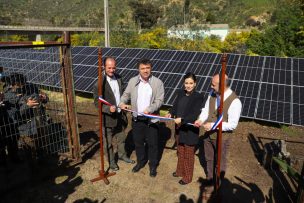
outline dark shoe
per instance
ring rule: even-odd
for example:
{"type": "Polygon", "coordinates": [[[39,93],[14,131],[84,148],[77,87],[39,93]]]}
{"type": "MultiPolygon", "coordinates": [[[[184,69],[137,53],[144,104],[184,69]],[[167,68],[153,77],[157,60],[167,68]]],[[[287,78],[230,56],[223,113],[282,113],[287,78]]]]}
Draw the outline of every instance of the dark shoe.
{"type": "Polygon", "coordinates": [[[132,170],[133,173],[137,173],[142,167],[142,166],[138,164],[134,166],[132,170]]]}
{"type": "Polygon", "coordinates": [[[180,180],[179,183],[180,185],[184,185],[189,184],[187,183],[182,180],[180,180]]]}
{"type": "Polygon", "coordinates": [[[119,169],[118,165],[116,164],[111,164],[110,167],[110,169],[114,171],[118,171],[119,169]]]}
{"type": "Polygon", "coordinates": [[[150,177],[156,177],[157,173],[156,168],[151,168],[150,171],[150,177]]]}
{"type": "Polygon", "coordinates": [[[203,179],[201,182],[202,185],[206,187],[209,186],[213,186],[213,179],[203,179]]]}
{"type": "Polygon", "coordinates": [[[179,177],[176,172],[173,172],[172,175],[174,177],[179,177]]]}
{"type": "Polygon", "coordinates": [[[134,164],[135,164],[135,161],[125,156],[126,157],[120,157],[119,160],[121,160],[127,163],[134,164]]]}

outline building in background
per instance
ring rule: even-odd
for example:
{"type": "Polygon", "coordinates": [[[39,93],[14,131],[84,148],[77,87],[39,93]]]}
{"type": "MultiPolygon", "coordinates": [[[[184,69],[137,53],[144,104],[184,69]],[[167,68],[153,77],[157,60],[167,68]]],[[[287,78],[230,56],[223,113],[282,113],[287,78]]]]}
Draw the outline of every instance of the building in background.
{"type": "Polygon", "coordinates": [[[202,38],[209,37],[213,35],[217,36],[224,42],[225,38],[229,32],[229,25],[227,24],[201,24],[191,27],[190,26],[186,24],[187,25],[172,26],[174,27],[169,28],[167,32],[167,36],[171,38],[190,39],[192,40],[196,38],[202,38]]]}

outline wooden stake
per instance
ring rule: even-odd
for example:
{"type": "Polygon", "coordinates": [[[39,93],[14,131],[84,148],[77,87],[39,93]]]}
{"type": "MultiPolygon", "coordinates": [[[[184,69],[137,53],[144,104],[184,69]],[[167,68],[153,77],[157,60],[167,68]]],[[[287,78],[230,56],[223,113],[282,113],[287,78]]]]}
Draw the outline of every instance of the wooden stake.
{"type": "MultiPolygon", "coordinates": [[[[105,172],[104,167],[104,159],[103,142],[103,138],[102,127],[103,129],[102,122],[102,103],[98,101],[99,117],[100,136],[100,155],[101,165],[101,169],[99,172],[99,176],[91,180],[91,182],[100,181],[98,180],[103,180],[107,186],[110,183],[107,177],[112,176],[116,174],[115,172],[109,173],[110,172],[105,172]]],[[[99,48],[98,53],[98,93],[100,97],[102,94],[103,75],[102,74],[102,53],[101,48],[99,48]]]]}

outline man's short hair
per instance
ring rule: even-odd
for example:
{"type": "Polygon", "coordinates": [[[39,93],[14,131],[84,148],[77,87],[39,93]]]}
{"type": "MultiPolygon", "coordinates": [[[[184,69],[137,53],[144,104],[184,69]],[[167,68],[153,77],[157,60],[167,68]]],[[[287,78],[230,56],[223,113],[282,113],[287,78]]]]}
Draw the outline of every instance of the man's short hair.
{"type": "MultiPolygon", "coordinates": [[[[230,82],[231,82],[227,74],[225,74],[225,86],[228,87],[230,86],[230,82]]],[[[221,73],[218,73],[214,75],[214,76],[218,75],[219,77],[219,83],[221,80],[221,73]]]]}
{"type": "Polygon", "coordinates": [[[139,68],[140,64],[149,65],[152,67],[152,63],[150,59],[144,58],[140,59],[139,59],[137,64],[137,68],[139,68]]]}
{"type": "Polygon", "coordinates": [[[116,63],[116,59],[114,57],[110,56],[106,56],[103,61],[103,66],[105,66],[107,60],[110,59],[114,60],[116,63]]]}

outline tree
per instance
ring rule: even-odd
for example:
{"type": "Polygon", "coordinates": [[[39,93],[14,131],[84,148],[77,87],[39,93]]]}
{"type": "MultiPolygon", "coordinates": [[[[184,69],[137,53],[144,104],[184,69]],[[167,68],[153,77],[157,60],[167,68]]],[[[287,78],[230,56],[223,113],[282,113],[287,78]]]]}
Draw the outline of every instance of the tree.
{"type": "Polygon", "coordinates": [[[161,11],[155,6],[151,3],[150,2],[144,3],[136,1],[131,1],[129,4],[133,10],[133,16],[137,24],[138,23],[140,26],[140,28],[147,29],[151,28],[152,27],[156,24],[159,17],[161,17],[161,11]]]}
{"type": "Polygon", "coordinates": [[[139,35],[137,39],[137,45],[138,47],[147,48],[157,49],[166,48],[167,46],[167,33],[165,29],[161,28],[156,28],[150,31],[139,35]]]}
{"type": "Polygon", "coordinates": [[[304,39],[303,28],[304,22],[303,11],[301,5],[301,0],[283,0],[282,5],[274,12],[272,17],[272,21],[275,25],[271,27],[266,28],[264,32],[259,33],[255,31],[251,33],[249,38],[247,42],[248,51],[261,55],[281,56],[296,57],[304,57],[304,39]]]}
{"type": "Polygon", "coordinates": [[[236,53],[245,54],[246,43],[249,37],[250,32],[243,32],[239,33],[233,32],[227,35],[224,42],[223,43],[223,47],[222,51],[225,52],[232,53],[236,53]]]}

